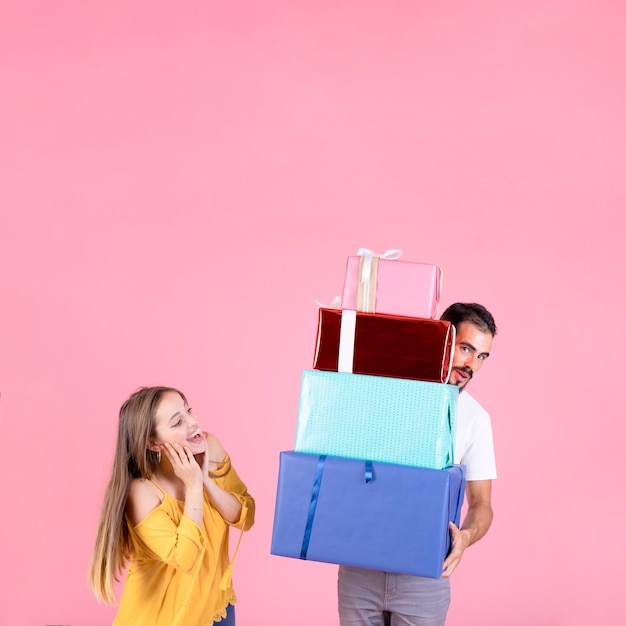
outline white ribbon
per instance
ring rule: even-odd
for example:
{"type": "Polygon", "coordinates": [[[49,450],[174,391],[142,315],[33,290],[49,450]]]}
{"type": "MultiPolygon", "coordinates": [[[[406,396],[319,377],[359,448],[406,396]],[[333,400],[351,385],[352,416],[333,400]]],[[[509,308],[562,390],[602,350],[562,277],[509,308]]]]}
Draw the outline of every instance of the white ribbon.
{"type": "Polygon", "coordinates": [[[357,256],[364,256],[362,277],[361,281],[369,283],[371,274],[371,263],[373,257],[378,257],[383,259],[394,260],[398,259],[402,255],[403,251],[398,249],[390,249],[382,254],[373,252],[372,250],[365,248],[359,248],[357,252],[357,256]]]}
{"type": "MultiPolygon", "coordinates": [[[[372,258],[377,257],[390,260],[396,260],[402,255],[403,251],[399,249],[390,249],[381,254],[366,248],[359,248],[356,255],[364,257],[363,270],[360,278],[360,282],[364,283],[364,290],[368,299],[371,280],[371,274],[372,258]]],[[[321,308],[336,309],[341,309],[342,300],[340,296],[336,296],[330,304],[322,303],[316,300],[313,301],[321,308]]]]}
{"type": "MultiPolygon", "coordinates": [[[[402,250],[396,249],[390,249],[382,254],[377,253],[365,248],[359,248],[357,255],[363,258],[360,280],[361,287],[363,308],[360,305],[358,309],[367,312],[375,312],[373,306],[370,311],[370,305],[373,305],[370,301],[372,286],[372,266],[374,258],[379,258],[391,260],[398,259],[402,254],[402,250]]],[[[376,284],[372,288],[376,290],[376,284]]]]}
{"type": "Polygon", "coordinates": [[[332,309],[341,309],[341,296],[337,295],[330,304],[328,304],[322,303],[316,300],[313,301],[321,308],[332,309]]]}
{"type": "Polygon", "coordinates": [[[356,319],[357,312],[353,310],[342,310],[341,314],[338,363],[338,372],[353,373],[356,319]]]}

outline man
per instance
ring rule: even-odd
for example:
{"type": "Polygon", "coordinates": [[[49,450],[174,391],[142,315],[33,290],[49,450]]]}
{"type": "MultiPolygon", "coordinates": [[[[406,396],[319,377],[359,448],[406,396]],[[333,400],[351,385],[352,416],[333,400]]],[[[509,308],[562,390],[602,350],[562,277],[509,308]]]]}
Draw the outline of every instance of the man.
{"type": "Polygon", "coordinates": [[[490,527],[493,515],[491,505],[491,480],[496,478],[496,470],[490,416],[464,389],[489,356],[496,327],[493,317],[483,306],[475,303],[455,303],[446,309],[440,319],[452,322],[456,330],[456,340],[449,383],[459,387],[455,441],[455,462],[466,465],[466,496],[468,508],[460,528],[450,523],[451,549],[442,566],[442,576],[437,579],[340,566],[338,580],[340,626],[364,625],[369,626],[444,626],[450,601],[450,577],[460,562],[466,548],[483,537],[490,527]]]}

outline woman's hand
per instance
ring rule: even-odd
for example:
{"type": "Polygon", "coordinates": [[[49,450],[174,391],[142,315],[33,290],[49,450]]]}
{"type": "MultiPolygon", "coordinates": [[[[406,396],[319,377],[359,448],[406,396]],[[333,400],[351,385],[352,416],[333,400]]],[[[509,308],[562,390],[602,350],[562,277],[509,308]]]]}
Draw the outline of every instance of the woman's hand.
{"type": "Polygon", "coordinates": [[[175,474],[185,485],[186,489],[202,486],[203,476],[203,470],[194,457],[190,449],[177,443],[172,444],[168,443],[163,443],[161,448],[165,453],[172,467],[175,474]]]}
{"type": "Polygon", "coordinates": [[[207,433],[203,431],[204,443],[204,452],[199,455],[199,460],[203,481],[205,481],[209,474],[210,468],[210,459],[208,447],[207,437],[207,433]]]}
{"type": "Polygon", "coordinates": [[[219,470],[223,465],[226,453],[220,443],[215,436],[207,432],[203,432],[205,443],[205,451],[201,455],[197,455],[197,459],[202,469],[203,479],[206,485],[207,480],[211,478],[211,473],[219,470]]]}
{"type": "Polygon", "coordinates": [[[165,453],[172,466],[174,473],[185,485],[185,494],[184,515],[193,521],[202,529],[203,523],[203,479],[201,466],[197,462],[189,448],[176,443],[172,444],[164,443],[161,448],[165,453]]]}

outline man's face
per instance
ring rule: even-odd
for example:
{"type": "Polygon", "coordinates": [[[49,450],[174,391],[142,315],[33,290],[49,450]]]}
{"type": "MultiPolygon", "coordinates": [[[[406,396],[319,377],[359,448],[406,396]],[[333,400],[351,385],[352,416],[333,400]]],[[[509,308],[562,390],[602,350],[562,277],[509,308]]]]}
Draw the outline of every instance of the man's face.
{"type": "Polygon", "coordinates": [[[493,337],[489,332],[484,332],[471,322],[464,322],[457,327],[455,347],[453,355],[452,370],[448,384],[457,385],[461,390],[482,366],[490,353],[493,337]]]}

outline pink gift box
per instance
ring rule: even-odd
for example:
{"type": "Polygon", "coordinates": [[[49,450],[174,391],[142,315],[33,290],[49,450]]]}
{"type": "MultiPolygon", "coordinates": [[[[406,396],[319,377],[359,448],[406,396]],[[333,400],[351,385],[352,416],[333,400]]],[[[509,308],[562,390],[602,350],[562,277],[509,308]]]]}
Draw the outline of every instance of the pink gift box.
{"type": "Polygon", "coordinates": [[[360,249],[357,256],[348,257],[341,303],[341,308],[366,312],[434,319],[437,313],[441,287],[441,269],[436,265],[403,261],[397,260],[402,251],[391,250],[382,255],[375,254],[368,250],[360,249]]]}

